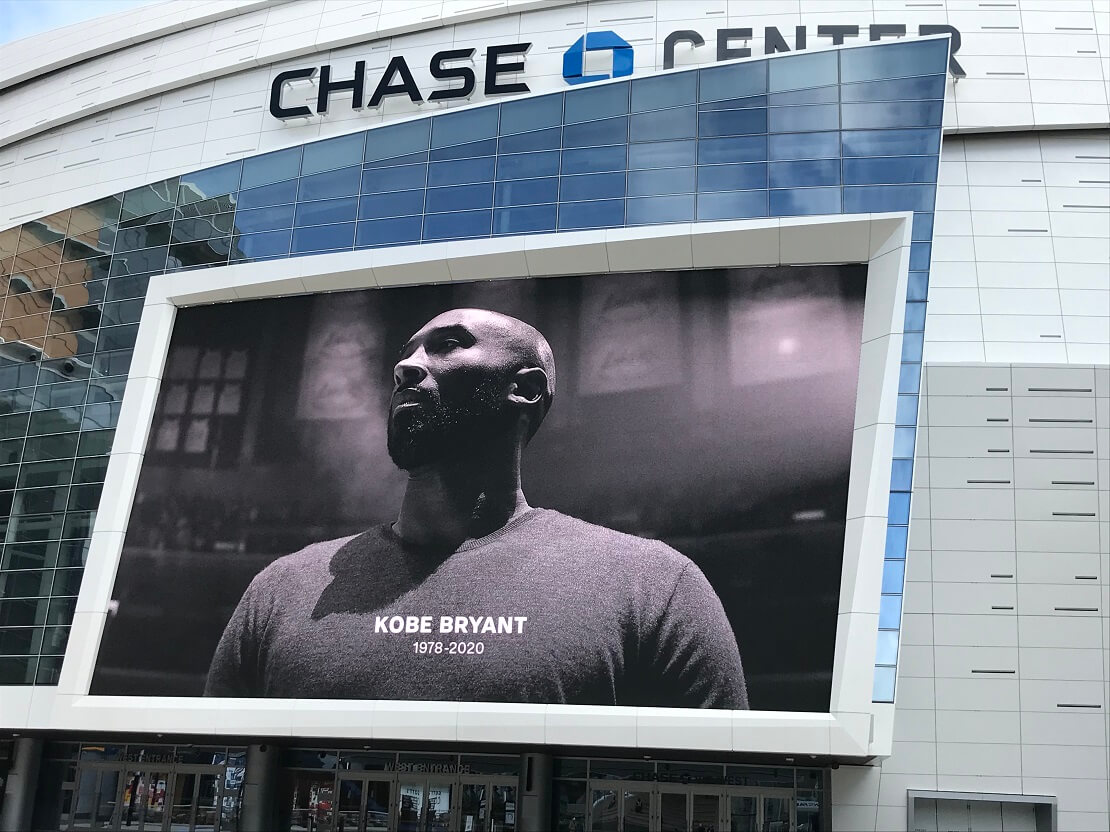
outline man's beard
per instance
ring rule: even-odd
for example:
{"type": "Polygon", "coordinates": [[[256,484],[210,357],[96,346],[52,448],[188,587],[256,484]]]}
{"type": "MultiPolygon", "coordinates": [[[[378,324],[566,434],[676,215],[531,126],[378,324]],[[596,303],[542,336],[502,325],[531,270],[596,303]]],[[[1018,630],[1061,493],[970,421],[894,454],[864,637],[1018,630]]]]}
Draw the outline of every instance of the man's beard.
{"type": "Polygon", "coordinates": [[[502,397],[503,379],[491,378],[481,383],[466,400],[446,403],[438,394],[429,393],[419,398],[419,405],[390,412],[387,428],[387,450],[396,467],[406,471],[441,462],[475,449],[489,439],[507,433],[512,427],[515,413],[502,397]]]}

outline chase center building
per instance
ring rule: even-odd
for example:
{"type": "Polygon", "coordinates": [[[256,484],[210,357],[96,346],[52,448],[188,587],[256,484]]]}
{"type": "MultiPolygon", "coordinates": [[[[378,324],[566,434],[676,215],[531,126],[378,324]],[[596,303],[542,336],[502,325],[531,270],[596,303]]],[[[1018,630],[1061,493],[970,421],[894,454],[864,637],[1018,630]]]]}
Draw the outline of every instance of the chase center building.
{"type": "MultiPolygon", "coordinates": [[[[4,45],[0,62],[0,727],[0,829],[378,832],[1013,830],[1107,830],[1110,809],[1110,0],[192,0],[146,6],[4,45]],[[298,664],[304,693],[203,695],[215,647],[254,576],[282,555],[395,518],[406,480],[383,453],[395,351],[433,315],[459,306],[507,312],[540,329],[554,349],[560,390],[524,461],[524,486],[534,503],[671,547],[707,589],[705,609],[726,615],[744,664],[732,698],[669,701],[651,676],[627,699],[434,695],[443,668],[476,678],[512,644],[527,643],[544,607],[473,618],[465,603],[380,618],[376,637],[409,651],[399,675],[424,680],[390,695],[328,694],[360,657],[341,653],[298,664]]],[[[725,655],[666,653],[664,673],[715,672],[725,655]]],[[[353,612],[317,608],[313,621],[344,644],[353,612]]],[[[634,570],[604,579],[650,597],[664,577],[634,570]]],[[[593,609],[581,602],[564,611],[562,634],[593,631],[593,609]]],[[[572,598],[591,597],[595,579],[569,573],[560,585],[572,598]]],[[[473,593],[495,607],[502,591],[496,576],[473,593]]],[[[663,616],[682,605],[676,584],[663,616]]]]}

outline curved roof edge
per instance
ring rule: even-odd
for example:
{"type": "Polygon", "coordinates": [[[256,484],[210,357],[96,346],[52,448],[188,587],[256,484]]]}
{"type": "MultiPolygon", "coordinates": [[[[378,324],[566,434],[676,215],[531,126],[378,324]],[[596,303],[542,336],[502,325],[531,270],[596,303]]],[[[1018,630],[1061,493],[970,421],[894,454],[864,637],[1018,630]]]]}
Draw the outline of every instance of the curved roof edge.
{"type": "Polygon", "coordinates": [[[0,91],[60,69],[168,34],[234,16],[263,7],[280,4],[288,0],[165,0],[136,10],[120,12],[52,29],[4,44],[5,59],[0,70],[0,91]]]}

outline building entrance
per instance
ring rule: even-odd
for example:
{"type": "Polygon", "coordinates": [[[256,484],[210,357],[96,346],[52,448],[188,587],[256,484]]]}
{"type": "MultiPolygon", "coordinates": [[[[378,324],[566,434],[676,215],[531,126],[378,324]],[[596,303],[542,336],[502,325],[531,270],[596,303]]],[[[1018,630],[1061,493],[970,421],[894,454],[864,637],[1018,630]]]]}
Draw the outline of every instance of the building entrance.
{"type": "Polygon", "coordinates": [[[606,780],[591,782],[587,832],[795,832],[794,795],[790,789],[665,784],[621,783],[606,780]]]}

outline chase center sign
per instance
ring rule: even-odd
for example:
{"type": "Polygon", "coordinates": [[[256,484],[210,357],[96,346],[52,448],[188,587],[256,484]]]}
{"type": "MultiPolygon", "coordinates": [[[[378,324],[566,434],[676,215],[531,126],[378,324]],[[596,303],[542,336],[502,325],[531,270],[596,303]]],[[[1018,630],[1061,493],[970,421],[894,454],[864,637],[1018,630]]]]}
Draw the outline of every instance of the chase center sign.
{"type": "MultiPolygon", "coordinates": [[[[366,60],[356,61],[351,77],[334,78],[331,64],[282,71],[274,77],[269,94],[269,113],[281,120],[326,115],[332,95],[350,96],[352,109],[378,109],[389,96],[407,96],[412,103],[470,98],[477,89],[478,79],[473,64],[476,47],[437,51],[430,59],[429,70],[432,78],[447,84],[427,91],[419,86],[404,55],[394,56],[370,86],[367,82],[366,60]],[[289,83],[314,80],[318,89],[314,108],[309,105],[285,105],[282,97],[289,83]]],[[[590,32],[578,39],[564,54],[563,76],[568,85],[633,74],[633,47],[613,31],[590,32]],[[583,75],[584,53],[612,51],[613,67],[610,73],[583,75]]],[[[505,80],[503,76],[525,72],[525,57],[533,44],[531,42],[487,46],[481,93],[487,97],[531,92],[526,82],[505,80]]],[[[832,46],[846,43],[848,38],[868,37],[871,42],[908,35],[906,24],[835,25],[817,25],[816,37],[830,39],[832,46]]],[[[750,27],[716,29],[716,61],[750,57],[753,49],[738,44],[750,41],[755,33],[750,27]]],[[[764,27],[764,54],[805,50],[809,43],[809,29],[805,25],[793,27],[793,50],[779,27],[764,27]]],[[[675,30],[664,38],[664,70],[673,68],[676,45],[685,44],[697,50],[705,46],[705,37],[695,29],[675,30]]],[[[967,75],[955,57],[962,40],[959,30],[947,24],[920,24],[917,35],[952,34],[949,73],[958,78],[967,75]]]]}

